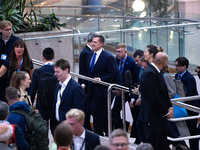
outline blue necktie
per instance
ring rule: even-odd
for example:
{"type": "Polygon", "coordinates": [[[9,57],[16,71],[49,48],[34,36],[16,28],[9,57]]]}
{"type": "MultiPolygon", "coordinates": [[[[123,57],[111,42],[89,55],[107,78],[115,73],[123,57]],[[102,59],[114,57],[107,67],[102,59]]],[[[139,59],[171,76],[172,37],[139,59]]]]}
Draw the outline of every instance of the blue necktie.
{"type": "Polygon", "coordinates": [[[94,53],[91,63],[90,68],[91,66],[91,72],[92,72],[95,64],[96,54],[97,53],[94,53]]]}

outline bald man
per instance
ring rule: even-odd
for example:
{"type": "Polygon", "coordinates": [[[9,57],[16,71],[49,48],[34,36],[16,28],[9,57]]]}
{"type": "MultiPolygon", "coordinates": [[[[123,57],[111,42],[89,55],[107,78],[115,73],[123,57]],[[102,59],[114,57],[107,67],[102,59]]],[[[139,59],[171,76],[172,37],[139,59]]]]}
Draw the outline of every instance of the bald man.
{"type": "Polygon", "coordinates": [[[8,146],[9,143],[11,138],[12,138],[13,133],[13,129],[11,125],[5,123],[1,123],[3,124],[0,124],[0,149],[3,150],[11,150],[8,146]]]}
{"type": "Polygon", "coordinates": [[[143,131],[143,135],[144,139],[142,139],[142,142],[152,144],[154,150],[159,150],[163,149],[164,150],[168,149],[167,144],[167,119],[172,118],[173,114],[173,108],[169,98],[168,93],[167,87],[161,72],[167,65],[168,63],[168,55],[162,52],[158,52],[160,53],[157,53],[154,60],[144,72],[140,80],[140,87],[141,99],[140,116],[139,118],[141,122],[141,126],[143,131]]]}

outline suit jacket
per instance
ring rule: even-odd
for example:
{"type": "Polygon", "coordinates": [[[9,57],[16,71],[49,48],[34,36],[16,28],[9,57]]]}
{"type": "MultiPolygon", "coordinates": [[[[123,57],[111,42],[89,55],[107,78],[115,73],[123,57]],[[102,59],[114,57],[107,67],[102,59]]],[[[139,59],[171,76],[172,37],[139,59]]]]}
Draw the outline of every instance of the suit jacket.
{"type": "MultiPolygon", "coordinates": [[[[95,64],[92,73],[90,67],[90,62],[94,52],[92,51],[88,54],[87,65],[87,76],[92,78],[96,77],[100,77],[101,81],[112,83],[122,84],[122,78],[120,73],[116,62],[112,54],[104,50],[103,50],[95,64]]],[[[98,84],[91,84],[91,82],[87,82],[87,86],[86,84],[87,90],[87,95],[90,96],[91,94],[91,88],[93,88],[94,94],[99,97],[103,97],[103,98],[107,97],[107,86],[105,86],[98,84]]]]}
{"type": "MultiPolygon", "coordinates": [[[[77,83],[72,77],[63,92],[61,99],[60,107],[59,108],[59,114],[60,122],[63,122],[61,121],[66,120],[65,114],[72,108],[76,108],[84,111],[84,95],[83,90],[79,83],[77,83]]],[[[53,118],[55,118],[55,112],[57,99],[57,95],[59,90],[59,82],[56,86],[56,90],[55,92],[53,114],[53,118]]]]}
{"type": "MultiPolygon", "coordinates": [[[[32,103],[34,102],[35,96],[38,89],[38,84],[39,76],[37,71],[35,70],[34,69],[32,80],[30,89],[29,94],[31,97],[32,103]]],[[[44,73],[49,72],[53,74],[54,74],[54,66],[52,65],[45,65],[38,69],[39,72],[43,74],[44,73]]]]}
{"type": "MultiPolygon", "coordinates": [[[[181,78],[182,83],[184,84],[185,90],[185,96],[194,96],[198,95],[196,84],[196,81],[192,74],[187,70],[181,78]]],[[[184,103],[190,104],[195,106],[200,107],[199,101],[198,100],[195,100],[191,101],[187,101],[184,103]]],[[[178,76],[178,75],[177,73],[175,76],[176,80],[178,76]]]]}
{"type": "MultiPolygon", "coordinates": [[[[128,56],[127,57],[124,64],[123,71],[121,73],[123,79],[124,85],[125,83],[125,73],[127,70],[131,70],[130,71],[132,75],[132,84],[136,83],[139,84],[139,69],[140,69],[135,63],[134,59],[132,57],[128,56]]],[[[119,67],[120,60],[121,59],[116,58],[117,64],[119,67]]]]}
{"type": "Polygon", "coordinates": [[[140,87],[139,89],[141,94],[141,98],[140,115],[140,120],[144,122],[155,122],[164,121],[162,120],[167,118],[163,117],[168,113],[168,109],[173,106],[172,105],[170,99],[169,99],[167,87],[164,79],[161,73],[158,72],[154,66],[150,65],[149,66],[144,72],[141,77],[140,82],[140,87]]]}
{"type": "MultiPolygon", "coordinates": [[[[82,51],[81,51],[79,59],[79,74],[84,75],[88,74],[87,73],[86,66],[87,68],[87,59],[88,53],[92,50],[86,45],[82,51]]],[[[80,79],[78,81],[81,85],[83,81],[84,80],[80,79]]]]}
{"type": "Polygon", "coordinates": [[[85,134],[85,149],[88,150],[92,150],[98,145],[100,145],[100,139],[98,135],[94,133],[87,130],[84,131],[86,131],[85,134]]]}

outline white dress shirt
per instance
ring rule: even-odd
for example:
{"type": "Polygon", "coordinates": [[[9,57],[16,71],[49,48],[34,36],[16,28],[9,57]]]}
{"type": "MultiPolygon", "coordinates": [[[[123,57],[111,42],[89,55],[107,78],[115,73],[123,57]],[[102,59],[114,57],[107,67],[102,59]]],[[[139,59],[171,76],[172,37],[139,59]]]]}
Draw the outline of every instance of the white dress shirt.
{"type": "Polygon", "coordinates": [[[71,78],[71,75],[69,75],[69,76],[62,84],[61,80],[59,83],[61,86],[61,90],[60,88],[57,95],[56,110],[56,111],[55,115],[57,116],[55,116],[58,121],[60,121],[59,114],[59,109],[61,101],[61,99],[63,92],[65,89],[67,85],[71,78]]]}

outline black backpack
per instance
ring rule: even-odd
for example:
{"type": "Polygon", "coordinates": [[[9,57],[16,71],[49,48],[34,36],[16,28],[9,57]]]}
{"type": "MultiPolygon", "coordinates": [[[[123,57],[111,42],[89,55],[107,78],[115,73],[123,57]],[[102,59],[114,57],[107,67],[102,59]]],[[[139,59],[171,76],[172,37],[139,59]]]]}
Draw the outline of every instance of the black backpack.
{"type": "Polygon", "coordinates": [[[49,141],[48,136],[48,129],[46,121],[44,120],[43,119],[39,113],[35,113],[35,111],[31,108],[29,113],[28,111],[28,113],[22,110],[16,109],[18,110],[11,110],[12,113],[16,113],[20,114],[24,116],[26,121],[26,131],[25,135],[26,139],[29,144],[30,150],[48,150],[49,141]]]}
{"type": "Polygon", "coordinates": [[[57,78],[54,74],[54,72],[45,72],[43,73],[38,70],[38,69],[34,70],[38,73],[39,77],[38,84],[38,88],[37,99],[39,103],[40,106],[43,107],[52,107],[54,102],[54,97],[56,85],[58,82],[57,78]]]}

